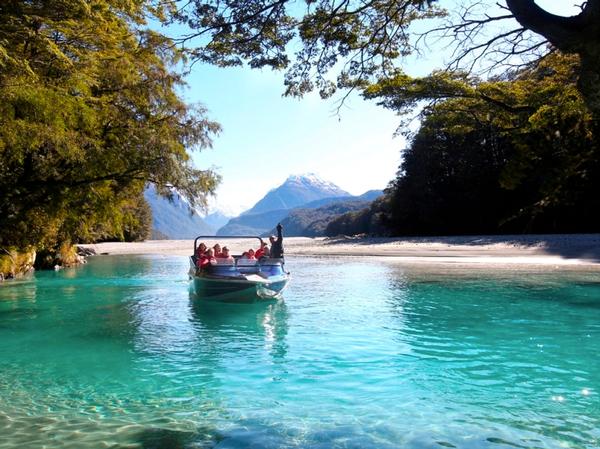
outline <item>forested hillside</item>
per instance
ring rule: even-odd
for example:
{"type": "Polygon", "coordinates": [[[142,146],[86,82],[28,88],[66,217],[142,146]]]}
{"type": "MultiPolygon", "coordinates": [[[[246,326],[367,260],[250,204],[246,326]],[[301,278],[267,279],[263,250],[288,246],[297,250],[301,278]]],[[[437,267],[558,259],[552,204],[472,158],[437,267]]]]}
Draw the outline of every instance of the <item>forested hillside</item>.
{"type": "Polygon", "coordinates": [[[592,119],[575,85],[579,58],[556,53],[538,63],[487,82],[468,78],[438,76],[428,84],[400,78],[384,81],[366,91],[388,108],[399,110],[445,91],[444,97],[425,110],[421,126],[403,155],[397,178],[390,183],[385,198],[367,210],[342,217],[332,224],[327,231],[328,235],[370,232],[383,226],[391,234],[455,234],[521,232],[594,232],[600,231],[600,164],[597,122],[592,119]]]}
{"type": "MultiPolygon", "coordinates": [[[[310,237],[323,236],[328,224],[339,216],[352,211],[358,211],[367,207],[370,203],[369,201],[349,200],[344,201],[337,201],[321,207],[312,209],[306,208],[298,208],[291,211],[281,222],[285,230],[286,236],[301,236],[310,237]]],[[[272,229],[268,234],[275,235],[275,229],[272,229]]]]}

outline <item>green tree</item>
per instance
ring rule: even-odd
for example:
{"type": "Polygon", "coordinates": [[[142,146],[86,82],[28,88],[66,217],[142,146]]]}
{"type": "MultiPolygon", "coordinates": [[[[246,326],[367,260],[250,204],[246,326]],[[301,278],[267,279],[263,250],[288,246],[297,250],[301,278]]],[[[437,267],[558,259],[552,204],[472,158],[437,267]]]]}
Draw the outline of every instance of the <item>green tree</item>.
{"type": "Polygon", "coordinates": [[[425,110],[422,125],[406,151],[398,176],[388,189],[388,222],[396,232],[413,234],[428,233],[522,232],[595,231],[599,226],[597,191],[600,172],[599,146],[595,138],[597,125],[586,108],[575,85],[579,65],[578,58],[555,54],[529,68],[492,81],[482,82],[466,76],[451,78],[441,73],[422,80],[414,80],[401,75],[371,87],[366,93],[370,98],[378,98],[384,106],[401,111],[421,100],[434,98],[436,102],[425,110]]]}
{"type": "Polygon", "coordinates": [[[574,17],[561,17],[552,14],[537,5],[534,0],[505,0],[500,3],[501,12],[492,16],[485,2],[477,1],[465,2],[464,8],[457,4],[444,11],[437,0],[307,0],[302,4],[288,0],[206,0],[193,2],[172,0],[161,4],[173,20],[186,24],[191,30],[189,34],[178,37],[179,42],[189,47],[193,58],[225,66],[242,64],[245,60],[253,67],[288,68],[286,77],[287,95],[301,95],[316,88],[324,96],[329,96],[339,87],[361,88],[376,79],[385,78],[403,57],[419,50],[418,42],[432,33],[449,37],[454,43],[456,49],[450,65],[466,68],[476,61],[489,56],[495,62],[514,63],[517,58],[540,58],[554,49],[579,56],[581,61],[578,71],[579,89],[586,103],[596,117],[600,116],[600,0],[589,0],[581,5],[581,12],[574,17]],[[447,21],[433,21],[429,29],[421,24],[423,19],[446,17],[447,21]],[[290,46],[297,48],[294,61],[288,57],[290,46]],[[327,76],[332,70],[335,76],[327,76]]]}
{"type": "Polygon", "coordinates": [[[29,245],[51,247],[63,241],[113,236],[135,239],[141,235],[134,222],[148,223],[141,210],[142,192],[147,181],[154,182],[163,194],[168,195],[173,186],[201,205],[214,190],[219,178],[213,171],[195,169],[186,150],[207,147],[220,126],[207,120],[201,107],[186,105],[176,94],[183,81],[177,69],[182,64],[182,55],[166,37],[146,28],[144,19],[158,11],[148,9],[148,2],[132,0],[62,0],[57,2],[6,0],[0,7],[0,245],[22,247],[29,245]]]}

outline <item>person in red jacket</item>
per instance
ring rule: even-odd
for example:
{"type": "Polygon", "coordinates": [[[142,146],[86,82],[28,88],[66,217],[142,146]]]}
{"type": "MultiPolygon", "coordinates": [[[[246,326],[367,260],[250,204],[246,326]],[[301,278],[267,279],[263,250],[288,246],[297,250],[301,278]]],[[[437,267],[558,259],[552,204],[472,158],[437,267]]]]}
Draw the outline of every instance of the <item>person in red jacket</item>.
{"type": "Polygon", "coordinates": [[[206,252],[207,248],[206,244],[202,243],[200,243],[196,251],[196,258],[198,259],[206,252]]]}
{"type": "Polygon", "coordinates": [[[255,255],[256,259],[260,259],[262,257],[269,257],[269,249],[267,243],[263,241],[261,241],[261,246],[255,253],[255,255]]]}
{"type": "Polygon", "coordinates": [[[201,269],[205,269],[210,265],[216,265],[217,261],[215,257],[214,256],[214,252],[213,248],[209,248],[198,260],[197,265],[197,267],[201,269]]]}

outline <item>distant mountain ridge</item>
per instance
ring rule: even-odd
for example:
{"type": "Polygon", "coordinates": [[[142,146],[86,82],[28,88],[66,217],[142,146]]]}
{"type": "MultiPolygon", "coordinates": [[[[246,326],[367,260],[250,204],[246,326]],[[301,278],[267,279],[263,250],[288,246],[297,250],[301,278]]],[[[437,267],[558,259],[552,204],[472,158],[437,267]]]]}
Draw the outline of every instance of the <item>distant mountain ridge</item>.
{"type": "Polygon", "coordinates": [[[272,228],[273,224],[284,218],[289,210],[308,203],[334,197],[346,197],[350,194],[331,182],[322,179],[313,173],[303,175],[292,175],[287,178],[284,183],[270,191],[250,209],[242,213],[239,217],[231,219],[228,223],[217,231],[217,235],[263,234],[272,228]]]}
{"type": "Polygon", "coordinates": [[[154,186],[150,183],[144,192],[144,197],[151,207],[153,220],[152,227],[152,231],[153,238],[184,239],[192,239],[199,235],[215,235],[215,228],[210,226],[203,220],[198,211],[191,209],[189,201],[185,197],[174,191],[174,195],[173,202],[158,195],[154,186]]]}
{"type": "MultiPolygon", "coordinates": [[[[286,237],[298,236],[311,237],[322,236],[330,222],[340,216],[349,212],[355,212],[369,207],[371,201],[360,200],[353,196],[352,199],[339,201],[324,205],[317,208],[305,208],[303,207],[294,209],[281,221],[286,237]]],[[[274,228],[267,233],[268,234],[274,234],[274,228]]]]}
{"type": "Polygon", "coordinates": [[[211,213],[202,218],[211,228],[215,229],[215,231],[227,224],[227,222],[233,217],[222,212],[218,210],[211,213]]]}
{"type": "MultiPolygon", "coordinates": [[[[312,202],[298,208],[293,209],[281,222],[285,230],[287,236],[297,236],[310,237],[323,236],[329,224],[334,220],[347,213],[360,211],[369,207],[373,201],[383,195],[383,190],[370,190],[359,196],[355,196],[336,198],[331,198],[312,202]]],[[[269,234],[272,234],[274,230],[270,230],[269,234]]]]}
{"type": "Polygon", "coordinates": [[[352,196],[334,184],[323,180],[312,174],[291,176],[279,187],[270,191],[253,207],[238,217],[231,218],[218,210],[203,217],[199,210],[192,210],[187,199],[174,190],[172,202],[158,195],[154,186],[150,184],[145,190],[144,195],[151,208],[153,218],[152,239],[190,239],[200,235],[269,235],[277,222],[283,222],[288,236],[307,236],[320,235],[329,222],[341,214],[356,210],[359,204],[365,202],[365,208],[368,202],[381,195],[383,191],[375,190],[369,191],[359,196],[352,196]],[[250,212],[263,209],[269,205],[296,204],[307,198],[312,200],[291,208],[281,208],[255,213],[250,212]],[[343,195],[323,197],[331,193],[343,195]]]}

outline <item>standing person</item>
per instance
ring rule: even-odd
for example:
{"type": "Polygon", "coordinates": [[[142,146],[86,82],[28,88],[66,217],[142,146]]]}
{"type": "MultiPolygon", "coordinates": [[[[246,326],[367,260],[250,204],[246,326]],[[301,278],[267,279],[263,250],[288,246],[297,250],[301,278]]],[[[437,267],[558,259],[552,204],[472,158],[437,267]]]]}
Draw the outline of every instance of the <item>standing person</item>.
{"type": "Polygon", "coordinates": [[[283,258],[284,252],[283,246],[282,225],[279,223],[276,228],[277,230],[277,238],[273,235],[269,237],[270,243],[271,243],[270,256],[272,258],[283,258]]]}

